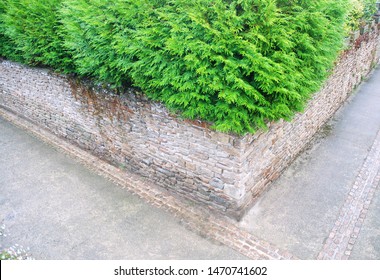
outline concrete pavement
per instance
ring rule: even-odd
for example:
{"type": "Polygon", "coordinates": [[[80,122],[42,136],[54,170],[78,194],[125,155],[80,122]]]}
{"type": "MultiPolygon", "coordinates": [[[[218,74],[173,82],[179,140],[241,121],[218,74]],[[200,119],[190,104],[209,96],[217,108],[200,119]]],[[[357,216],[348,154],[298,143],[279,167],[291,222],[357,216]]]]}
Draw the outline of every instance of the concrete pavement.
{"type": "Polygon", "coordinates": [[[0,236],[0,250],[18,244],[25,249],[29,247],[28,254],[35,259],[245,259],[246,257],[225,246],[204,238],[190,231],[180,224],[180,220],[169,213],[148,204],[124,189],[99,176],[56,150],[0,118],[0,224],[4,225],[5,236],[0,236]]]}

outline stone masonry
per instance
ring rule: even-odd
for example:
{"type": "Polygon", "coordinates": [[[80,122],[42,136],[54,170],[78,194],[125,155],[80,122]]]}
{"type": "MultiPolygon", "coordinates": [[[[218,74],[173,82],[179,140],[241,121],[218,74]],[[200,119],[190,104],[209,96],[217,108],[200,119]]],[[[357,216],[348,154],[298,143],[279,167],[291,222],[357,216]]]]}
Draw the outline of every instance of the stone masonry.
{"type": "Polygon", "coordinates": [[[71,78],[56,74],[44,69],[31,68],[7,61],[0,61],[0,107],[12,112],[107,161],[120,169],[131,171],[178,195],[212,209],[225,213],[229,216],[239,219],[247,208],[298,154],[303,149],[314,134],[334,113],[346,99],[348,95],[362,80],[378,60],[379,31],[377,26],[373,26],[371,31],[358,38],[351,49],[344,52],[323,88],[315,94],[303,113],[297,114],[291,122],[280,121],[269,125],[269,130],[241,137],[212,131],[207,123],[183,120],[167,111],[161,104],[149,101],[137,90],[131,89],[121,95],[107,93],[106,90],[94,90],[85,86],[71,78]]]}

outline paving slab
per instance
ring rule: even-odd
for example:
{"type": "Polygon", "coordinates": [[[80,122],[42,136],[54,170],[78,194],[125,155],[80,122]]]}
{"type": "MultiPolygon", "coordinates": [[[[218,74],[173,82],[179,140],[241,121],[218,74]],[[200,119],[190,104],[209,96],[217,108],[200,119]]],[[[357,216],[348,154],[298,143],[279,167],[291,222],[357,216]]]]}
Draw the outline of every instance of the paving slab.
{"type": "MultiPolygon", "coordinates": [[[[380,129],[380,71],[378,67],[372,74],[369,80],[364,83],[338,112],[335,116],[314,138],[307,149],[295,160],[283,174],[260,199],[242,220],[240,225],[259,238],[264,238],[268,241],[302,259],[316,259],[333,227],[357,177],[364,163],[380,129]]],[[[378,234],[379,226],[374,217],[367,221],[367,232],[362,240],[369,239],[380,239],[378,234]]],[[[371,253],[365,254],[366,244],[359,243],[354,256],[365,258],[377,257],[379,253],[378,242],[373,248],[371,253]]],[[[375,175],[380,166],[376,164],[368,167],[375,175]]],[[[376,205],[372,215],[376,216],[376,205]]]]}
{"type": "Polygon", "coordinates": [[[380,197],[380,190],[378,185],[373,202],[369,209],[369,212],[365,221],[361,229],[358,240],[353,247],[353,251],[351,255],[350,259],[359,260],[380,260],[380,197]]]}
{"type": "Polygon", "coordinates": [[[23,248],[29,248],[28,254],[35,259],[205,259],[245,259],[247,258],[226,246],[200,236],[181,225],[179,220],[168,212],[150,205],[124,189],[97,175],[56,150],[0,118],[0,223],[3,227],[0,239],[0,248],[9,248],[17,244],[23,248]]]}

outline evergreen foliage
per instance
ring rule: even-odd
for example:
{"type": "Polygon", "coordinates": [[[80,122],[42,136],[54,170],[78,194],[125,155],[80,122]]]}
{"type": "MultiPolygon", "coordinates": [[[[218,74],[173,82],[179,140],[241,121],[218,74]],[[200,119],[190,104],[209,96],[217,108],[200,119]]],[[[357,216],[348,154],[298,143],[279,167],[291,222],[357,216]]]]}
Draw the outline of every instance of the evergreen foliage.
{"type": "Polygon", "coordinates": [[[129,44],[130,36],[142,20],[142,15],[150,3],[155,1],[133,0],[66,0],[60,12],[61,20],[65,28],[63,34],[65,41],[65,46],[71,51],[78,74],[94,77],[97,80],[118,87],[123,85],[130,84],[129,74],[128,71],[131,63],[130,54],[127,49],[129,44]]]}
{"type": "Polygon", "coordinates": [[[133,60],[130,71],[133,81],[138,85],[151,97],[163,101],[170,107],[182,111],[185,117],[206,119],[214,123],[216,129],[222,131],[233,131],[237,133],[253,132],[259,127],[264,127],[267,120],[289,119],[295,111],[300,110],[311,93],[317,90],[335,60],[341,45],[343,35],[341,31],[344,20],[344,7],[342,1],[285,1],[263,0],[230,1],[222,0],[168,1],[167,5],[152,10],[151,15],[143,20],[143,28],[138,28],[129,44],[133,60]]]}
{"type": "Polygon", "coordinates": [[[4,3],[4,13],[1,17],[2,24],[2,34],[7,37],[9,45],[14,49],[5,51],[6,56],[10,56],[15,60],[24,62],[31,65],[47,65],[59,70],[71,71],[71,60],[64,48],[62,39],[60,35],[60,25],[58,19],[58,13],[62,0],[2,0],[4,3]]]}
{"type": "Polygon", "coordinates": [[[5,35],[5,31],[6,27],[4,23],[5,9],[7,0],[2,0],[4,1],[0,1],[0,56],[7,57],[10,59],[17,60],[17,56],[13,54],[15,53],[15,47],[12,43],[9,37],[5,35]]]}
{"type": "MultiPolygon", "coordinates": [[[[0,43],[10,37],[15,51],[20,53],[24,61],[34,64],[39,63],[50,65],[57,69],[67,69],[73,64],[77,73],[91,77],[99,81],[119,87],[131,84],[141,88],[150,98],[161,101],[187,118],[199,118],[211,122],[217,130],[241,134],[255,131],[261,127],[265,128],[268,121],[291,118],[295,111],[301,111],[306,101],[322,84],[338,55],[345,34],[344,28],[350,7],[347,0],[147,0],[1,0],[11,2],[5,9],[0,6],[0,43]]],[[[0,53],[10,54],[0,49],[0,53]]]]}
{"type": "Polygon", "coordinates": [[[345,29],[348,36],[352,31],[359,30],[360,27],[368,23],[373,20],[373,16],[377,10],[376,5],[377,0],[348,0],[348,15],[346,21],[345,29]]]}

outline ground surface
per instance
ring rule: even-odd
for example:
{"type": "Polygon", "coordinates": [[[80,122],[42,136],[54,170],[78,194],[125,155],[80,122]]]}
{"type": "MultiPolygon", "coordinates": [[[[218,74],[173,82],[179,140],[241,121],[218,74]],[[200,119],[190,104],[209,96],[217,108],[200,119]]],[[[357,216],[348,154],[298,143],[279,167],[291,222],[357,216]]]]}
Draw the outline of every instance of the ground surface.
{"type": "Polygon", "coordinates": [[[165,211],[149,205],[127,191],[88,170],[83,166],[0,118],[0,223],[5,225],[5,237],[0,237],[0,244],[5,248],[18,244],[29,249],[30,254],[37,259],[231,259],[246,258],[230,248],[205,239],[181,226],[178,219],[165,211]]]}

